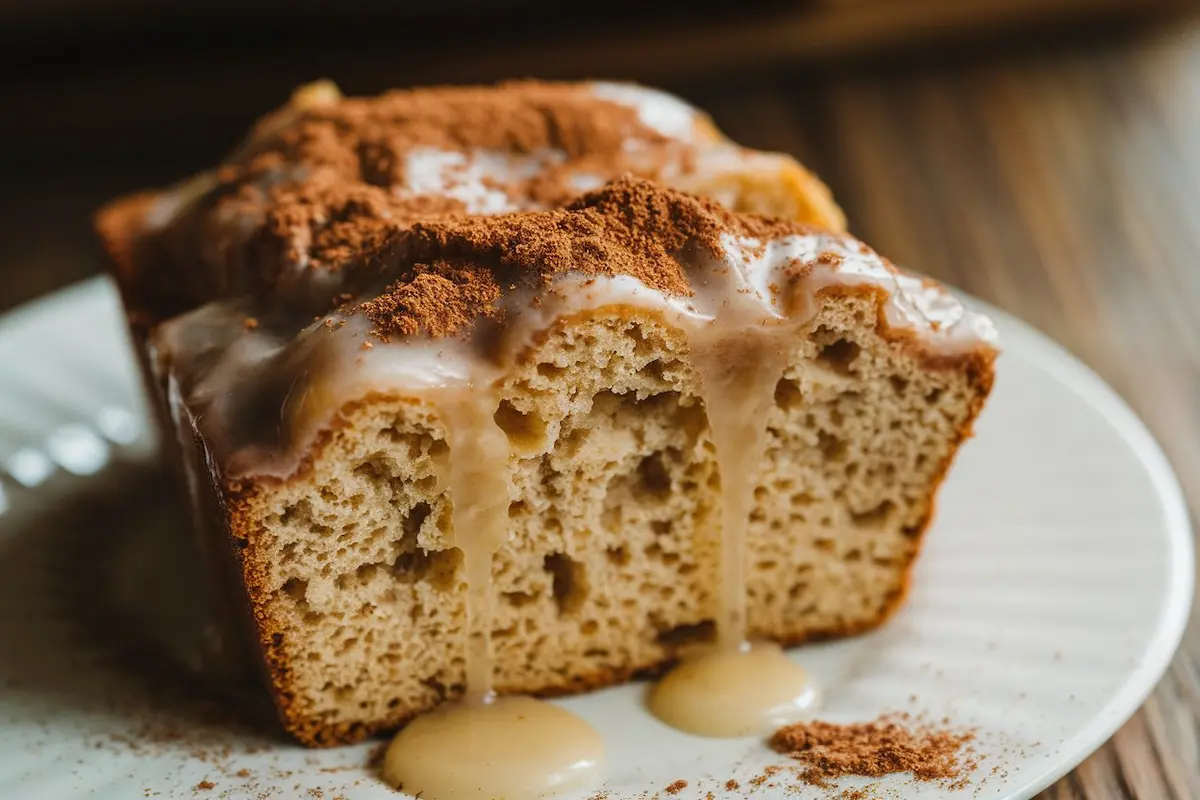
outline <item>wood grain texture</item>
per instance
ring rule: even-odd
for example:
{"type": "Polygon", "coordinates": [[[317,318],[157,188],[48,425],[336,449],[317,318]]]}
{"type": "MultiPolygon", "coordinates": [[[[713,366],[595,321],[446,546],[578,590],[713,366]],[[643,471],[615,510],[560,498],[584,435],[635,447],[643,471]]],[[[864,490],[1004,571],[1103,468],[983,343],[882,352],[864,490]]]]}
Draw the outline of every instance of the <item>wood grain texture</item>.
{"type": "MultiPolygon", "coordinates": [[[[853,230],[894,260],[955,284],[1022,317],[1075,352],[1123,395],[1158,435],[1180,477],[1195,517],[1200,508],[1200,23],[1175,23],[1168,29],[1129,33],[1070,47],[927,60],[817,72],[810,67],[777,68],[674,87],[710,111],[731,136],[750,145],[793,152],[827,179],[849,213],[853,230]]],[[[1184,645],[1164,680],[1137,715],[1101,750],[1041,797],[1054,800],[1192,800],[1200,798],[1200,626],[1194,619],[1184,645]]],[[[109,174],[65,175],[20,187],[10,183],[0,201],[0,306],[49,290],[97,269],[88,249],[86,211],[111,191],[141,182],[128,164],[109,174]]],[[[189,162],[170,169],[175,175],[199,165],[189,162]]]]}
{"type": "MultiPolygon", "coordinates": [[[[1072,350],[1118,390],[1152,427],[1179,473],[1195,519],[1200,505],[1200,26],[1188,25],[1078,51],[888,70],[871,70],[813,81],[777,75],[748,89],[697,96],[732,136],[750,144],[796,152],[831,183],[857,233],[896,261],[955,284],[1022,317],[1072,350]]],[[[1200,797],[1200,628],[1194,619],[1184,645],[1166,677],[1142,709],[1106,746],[1041,797],[1050,800],[1193,800],[1200,797]]]]}

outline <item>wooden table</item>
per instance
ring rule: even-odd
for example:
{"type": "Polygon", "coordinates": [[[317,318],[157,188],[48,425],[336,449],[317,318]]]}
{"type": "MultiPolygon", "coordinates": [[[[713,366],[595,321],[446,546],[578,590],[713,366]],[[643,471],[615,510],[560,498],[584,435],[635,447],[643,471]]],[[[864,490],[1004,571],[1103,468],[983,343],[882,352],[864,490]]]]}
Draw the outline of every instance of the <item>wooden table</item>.
{"type": "MultiPolygon", "coordinates": [[[[676,88],[712,112],[721,126],[745,144],[794,152],[826,178],[847,210],[855,232],[893,259],[947,280],[1022,317],[1071,349],[1120,391],[1156,432],[1178,471],[1194,514],[1200,509],[1200,24],[1180,24],[1058,47],[1030,47],[1019,53],[960,54],[897,67],[894,63],[828,71],[796,66],[676,88]]],[[[1200,631],[1195,623],[1171,670],[1143,709],[1105,747],[1042,797],[1089,800],[1192,800],[1200,797],[1200,631]]],[[[119,177],[93,173],[86,181],[25,189],[0,199],[0,307],[35,295],[94,271],[83,214],[112,188],[129,186],[127,170],[119,177]]]]}

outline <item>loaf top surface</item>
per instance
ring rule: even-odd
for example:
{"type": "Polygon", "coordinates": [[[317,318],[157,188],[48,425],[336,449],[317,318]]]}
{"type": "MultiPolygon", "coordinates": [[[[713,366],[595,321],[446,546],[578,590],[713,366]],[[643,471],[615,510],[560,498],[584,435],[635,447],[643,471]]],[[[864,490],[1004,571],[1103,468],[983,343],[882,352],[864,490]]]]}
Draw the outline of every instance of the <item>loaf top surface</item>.
{"type": "Polygon", "coordinates": [[[346,98],[328,81],[300,88],[286,106],[260,119],[243,143],[214,169],[170,189],[125,197],[107,206],[97,215],[97,227],[133,311],[154,322],[214,300],[250,294],[267,297],[278,295],[319,306],[344,293],[344,272],[367,266],[384,241],[414,223],[564,207],[581,194],[627,174],[714,194],[741,175],[787,171],[804,176],[790,188],[802,206],[800,216],[823,227],[841,228],[843,220],[824,187],[788,157],[745,149],[725,140],[703,113],[669,94],[634,85],[605,83],[560,84],[528,81],[484,87],[437,87],[393,91],[373,98],[346,98]]]}

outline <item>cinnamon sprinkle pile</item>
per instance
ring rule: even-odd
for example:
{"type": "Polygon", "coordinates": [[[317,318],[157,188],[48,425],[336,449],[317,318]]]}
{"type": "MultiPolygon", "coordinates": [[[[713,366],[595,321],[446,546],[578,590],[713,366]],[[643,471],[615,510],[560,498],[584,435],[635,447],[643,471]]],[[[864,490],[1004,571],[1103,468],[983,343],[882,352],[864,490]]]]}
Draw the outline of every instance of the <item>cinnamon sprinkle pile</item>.
{"type": "Polygon", "coordinates": [[[911,773],[917,781],[940,782],[946,789],[958,789],[966,785],[967,775],[977,767],[977,759],[969,745],[975,738],[973,731],[951,730],[946,725],[936,726],[918,720],[907,714],[891,714],[870,722],[843,724],[815,721],[788,726],[777,731],[769,742],[773,748],[798,760],[803,766],[797,775],[806,784],[833,789],[838,778],[857,776],[877,778],[896,773],[911,773]]]}

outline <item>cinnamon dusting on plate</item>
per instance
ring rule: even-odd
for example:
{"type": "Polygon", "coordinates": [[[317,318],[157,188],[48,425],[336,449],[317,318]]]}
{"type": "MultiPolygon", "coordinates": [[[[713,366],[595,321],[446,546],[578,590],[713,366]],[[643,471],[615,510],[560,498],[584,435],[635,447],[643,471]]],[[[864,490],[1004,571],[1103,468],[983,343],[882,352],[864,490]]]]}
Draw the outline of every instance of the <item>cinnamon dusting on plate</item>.
{"type": "Polygon", "coordinates": [[[834,789],[836,779],[851,776],[878,778],[897,773],[911,773],[917,781],[938,782],[948,790],[966,787],[967,776],[979,763],[970,745],[976,738],[975,731],[951,729],[945,719],[937,726],[902,713],[882,716],[874,721],[844,724],[812,721],[780,728],[769,741],[773,748],[798,760],[802,765],[797,774],[804,783],[834,789]]]}

